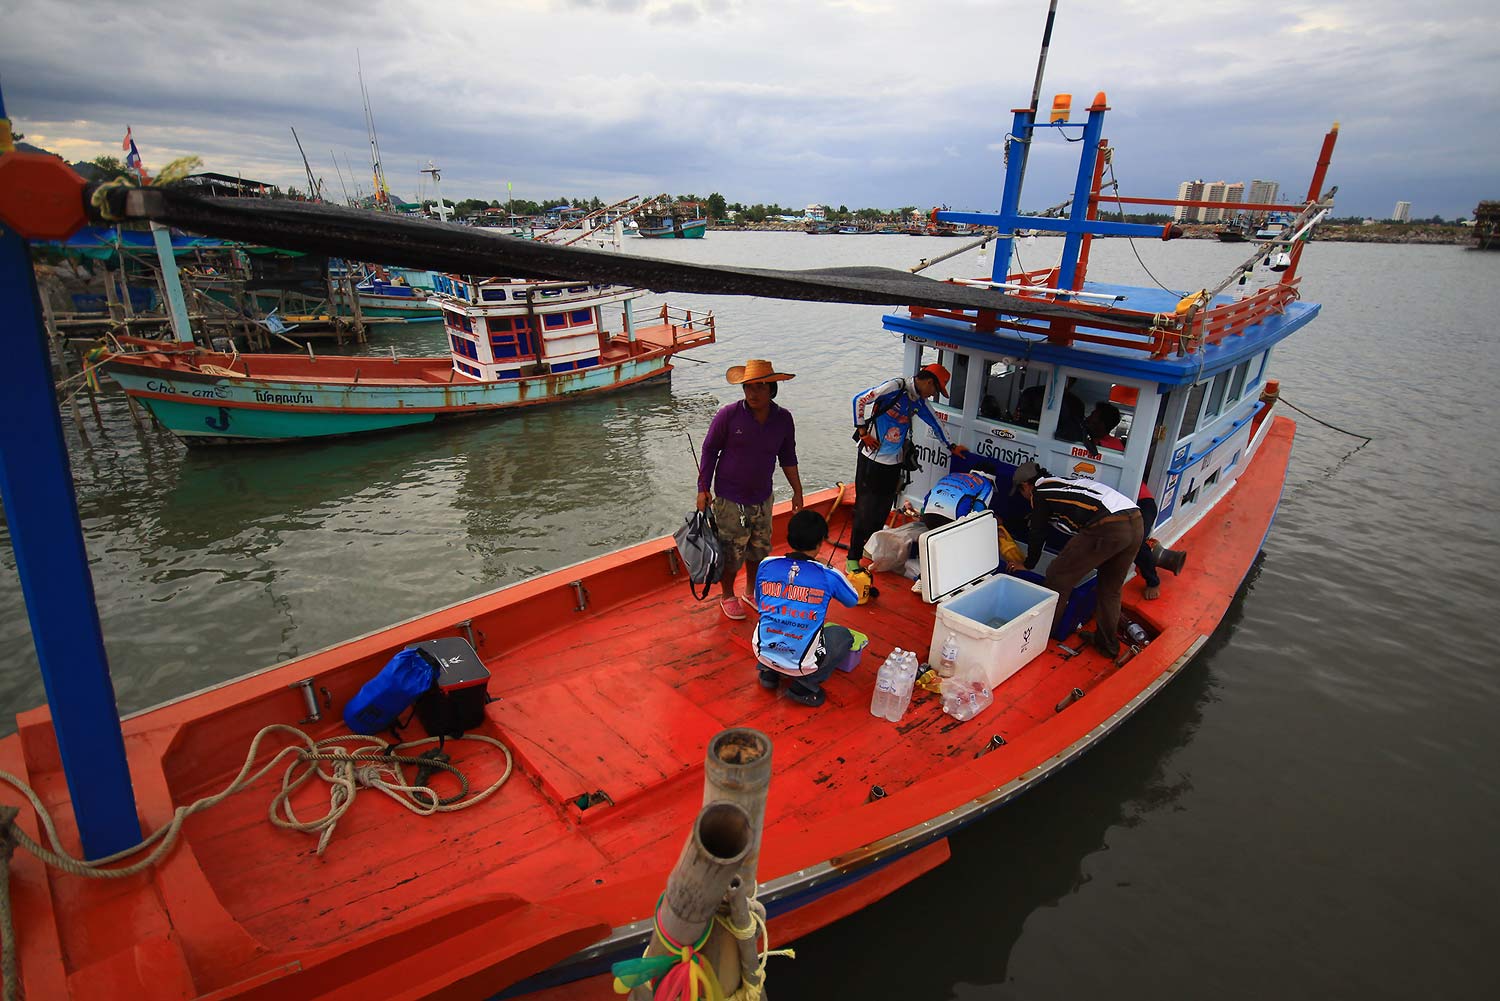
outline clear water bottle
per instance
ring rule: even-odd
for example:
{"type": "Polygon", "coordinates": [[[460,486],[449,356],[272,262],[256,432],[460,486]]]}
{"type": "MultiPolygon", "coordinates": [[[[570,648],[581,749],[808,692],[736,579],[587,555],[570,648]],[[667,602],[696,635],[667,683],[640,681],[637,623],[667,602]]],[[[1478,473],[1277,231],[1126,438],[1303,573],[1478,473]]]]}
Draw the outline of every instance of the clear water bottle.
{"type": "Polygon", "coordinates": [[[902,652],[900,648],[896,648],[884,661],[878,671],[870,709],[872,715],[882,719],[888,719],[896,701],[896,678],[902,652]]]}
{"type": "Polygon", "coordinates": [[[951,678],[956,674],[958,651],[958,641],[956,635],[950,631],[942,645],[937,666],[938,675],[943,678],[951,678]]]}
{"type": "Polygon", "coordinates": [[[918,667],[917,658],[913,652],[903,651],[897,669],[895,682],[895,700],[890,712],[886,718],[893,722],[899,722],[910,704],[918,667]]]}
{"type": "Polygon", "coordinates": [[[943,679],[941,685],[942,707],[944,713],[957,717],[960,712],[960,705],[963,695],[963,683],[953,678],[943,679]]]}

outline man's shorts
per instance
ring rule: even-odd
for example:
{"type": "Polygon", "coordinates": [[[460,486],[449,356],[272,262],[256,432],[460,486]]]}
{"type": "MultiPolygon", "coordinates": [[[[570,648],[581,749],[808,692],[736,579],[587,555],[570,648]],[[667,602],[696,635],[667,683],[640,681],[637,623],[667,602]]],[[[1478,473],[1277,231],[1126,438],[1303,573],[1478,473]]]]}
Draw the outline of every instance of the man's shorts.
{"type": "Polygon", "coordinates": [[[719,538],[724,550],[725,564],[739,566],[749,559],[760,560],[769,555],[772,542],[772,499],[768,498],[762,503],[754,505],[741,505],[717,496],[712,503],[712,510],[718,529],[719,538]]]}

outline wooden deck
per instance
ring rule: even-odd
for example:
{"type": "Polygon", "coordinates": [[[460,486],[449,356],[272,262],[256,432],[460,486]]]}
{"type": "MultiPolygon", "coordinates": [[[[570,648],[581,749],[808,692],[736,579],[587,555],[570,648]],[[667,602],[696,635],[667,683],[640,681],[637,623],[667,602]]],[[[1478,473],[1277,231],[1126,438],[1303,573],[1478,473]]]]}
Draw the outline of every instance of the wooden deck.
{"type": "MultiPolygon", "coordinates": [[[[145,986],[169,996],[276,997],[352,996],[370,970],[348,971],[355,955],[386,972],[375,988],[383,996],[428,996],[465,983],[480,997],[565,957],[603,933],[646,917],[702,799],[702,760],[709,737],[727,726],[754,726],[773,738],[774,766],[761,865],[762,884],[841,857],[842,871],[856,872],[910,830],[949,810],[1000,800],[995,792],[1045,774],[1179,668],[1216,625],[1252,563],[1277,501],[1290,450],[1291,423],[1275,423],[1211,523],[1199,524],[1179,545],[1192,553],[1185,576],[1167,580],[1161,601],[1143,603],[1137,579],[1126,585],[1125,612],[1161,634],[1142,654],[1118,669],[1093,652],[1068,660],[1050,649],[995,691],[995,705],[972,722],[955,722],[919,689],[901,725],[876,720],[868,711],[876,668],[894,645],[926,653],[934,613],[899,575],[877,574],[878,600],[830,616],[872,637],[861,667],[826,682],[827,703],[813,710],[759,687],[748,643],[753,622],[724,619],[715,600],[694,603],[663,538],[487,595],[128,719],[127,742],[144,828],[164,824],[173,809],[227,785],[254,734],[269,722],[295,723],[304,709],[290,682],[314,675],[341,706],[397,649],[418,639],[463,633],[459,623],[471,619],[476,647],[492,673],[486,730],[512,748],[517,770],[498,794],[474,809],[419,819],[373,791],[364,792],[320,859],[313,838],[277,830],[265,820],[275,778],[186,821],[183,844],[151,875],[101,884],[48,871],[23,853],[16,860],[16,907],[28,997],[135,997],[145,986]],[[1075,686],[1089,694],[1061,714],[1054,707],[1075,686]],[[578,612],[574,580],[583,582],[589,607],[578,612]],[[888,796],[868,802],[876,783],[888,796]],[[452,962],[461,945],[468,965],[452,962]]],[[[59,816],[68,803],[44,708],[22,715],[20,733],[0,743],[0,767],[20,770],[59,816]]],[[[839,915],[859,893],[879,895],[947,857],[940,841],[908,866],[788,915],[783,927],[807,931],[839,915]]],[[[475,789],[497,777],[504,761],[480,744],[449,745],[475,789]]],[[[317,782],[294,799],[301,815],[327,811],[327,788],[317,782]]],[[[836,538],[853,502],[848,494],[832,519],[836,538]]],[[[317,738],[343,731],[336,718],[311,731],[317,738]]],[[[783,539],[786,505],[777,511],[776,538],[783,539]]],[[[830,490],[808,500],[827,511],[830,490]]]]}

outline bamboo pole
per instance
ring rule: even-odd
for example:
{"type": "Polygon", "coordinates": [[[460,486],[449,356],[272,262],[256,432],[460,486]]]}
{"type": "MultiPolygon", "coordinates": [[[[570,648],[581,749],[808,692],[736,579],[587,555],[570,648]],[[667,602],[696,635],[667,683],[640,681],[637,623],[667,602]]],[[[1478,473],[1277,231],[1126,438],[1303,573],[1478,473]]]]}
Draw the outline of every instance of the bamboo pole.
{"type": "MultiPolygon", "coordinates": [[[[669,878],[655,917],[661,932],[677,943],[695,944],[704,934],[751,846],[752,826],[749,814],[737,802],[717,801],[705,806],[698,815],[669,878]]],[[[631,989],[631,1001],[650,1001],[653,991],[647,984],[631,989]]],[[[644,955],[662,955],[666,951],[658,936],[654,936],[644,955]]]]}
{"type": "MultiPolygon", "coordinates": [[[[757,868],[772,766],[772,745],[768,735],[750,728],[732,728],[720,732],[710,741],[705,758],[705,802],[720,801],[734,802],[745,809],[751,820],[752,832],[751,845],[728,891],[727,909],[730,921],[736,928],[752,927],[751,903],[758,886],[757,868]]],[[[741,939],[720,928],[716,928],[704,953],[714,967],[726,996],[738,988],[742,980],[753,987],[761,987],[757,936],[741,939]]]]}

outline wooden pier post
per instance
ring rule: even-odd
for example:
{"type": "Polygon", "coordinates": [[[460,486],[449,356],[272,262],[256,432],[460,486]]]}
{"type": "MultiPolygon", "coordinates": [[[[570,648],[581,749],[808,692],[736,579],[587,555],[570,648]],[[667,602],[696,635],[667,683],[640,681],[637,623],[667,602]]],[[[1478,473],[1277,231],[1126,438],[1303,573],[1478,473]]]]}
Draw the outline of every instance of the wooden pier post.
{"type": "MultiPolygon", "coordinates": [[[[366,326],[364,320],[355,282],[351,274],[344,277],[344,286],[347,292],[357,343],[367,343],[366,326]]],[[[331,302],[330,307],[337,324],[337,302],[331,302]]]]}

